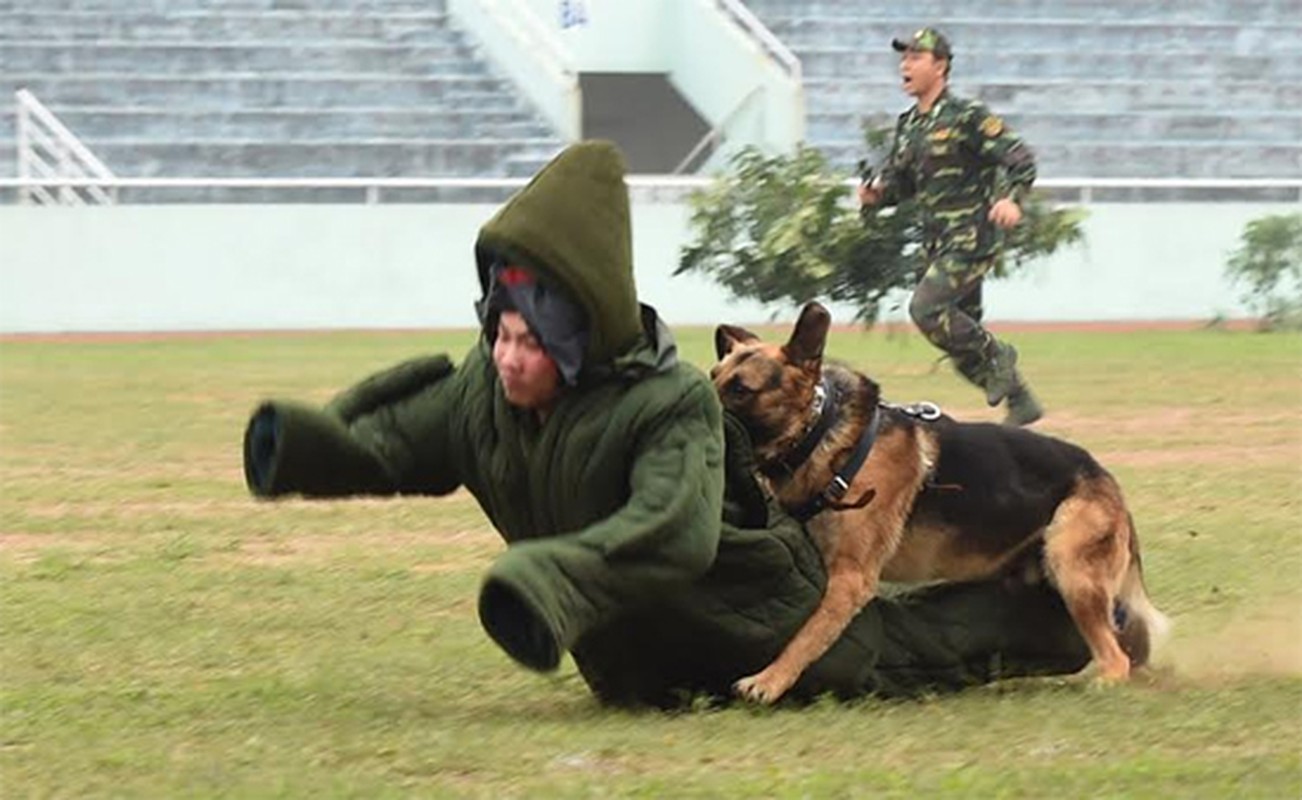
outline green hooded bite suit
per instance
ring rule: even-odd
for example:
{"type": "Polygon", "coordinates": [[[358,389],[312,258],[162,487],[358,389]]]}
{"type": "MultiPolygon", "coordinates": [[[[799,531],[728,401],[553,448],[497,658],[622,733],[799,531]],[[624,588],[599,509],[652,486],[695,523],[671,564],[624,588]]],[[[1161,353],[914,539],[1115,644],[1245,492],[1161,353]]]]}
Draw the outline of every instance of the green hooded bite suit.
{"type": "MultiPolygon", "coordinates": [[[[633,281],[628,200],[622,159],[612,145],[592,141],[569,147],[483,226],[475,249],[483,287],[493,258],[530,267],[545,281],[562,286],[584,309],[592,328],[577,385],[566,389],[545,421],[505,402],[485,335],[456,368],[445,356],[417,358],[368,378],[319,409],[282,401],[264,402],[252,416],[243,439],[246,479],[255,495],[445,494],[464,486],[510,545],[487,570],[477,607],[484,629],[512,658],[536,670],[552,670],[568,650],[594,693],[609,703],[669,706],[698,693],[727,694],[732,682],[767,665],[818,604],[825,580],[821,558],[798,524],[774,507],[753,478],[749,441],[737,421],[724,417],[711,383],[699,370],[678,360],[672,338],[651,307],[638,305],[633,281]]],[[[809,669],[790,695],[897,695],[958,688],[1006,676],[1076,671],[1090,658],[1057,594],[1047,588],[988,583],[941,587],[868,606],[829,652],[809,669]]]]}

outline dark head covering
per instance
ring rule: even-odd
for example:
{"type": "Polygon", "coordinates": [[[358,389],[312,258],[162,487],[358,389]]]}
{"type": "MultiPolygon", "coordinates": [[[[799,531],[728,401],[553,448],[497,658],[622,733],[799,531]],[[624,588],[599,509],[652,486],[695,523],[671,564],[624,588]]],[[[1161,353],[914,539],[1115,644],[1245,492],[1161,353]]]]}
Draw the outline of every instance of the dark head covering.
{"type": "Polygon", "coordinates": [[[518,311],[551,358],[555,361],[566,384],[575,385],[582,368],[589,337],[589,328],[585,313],[560,287],[550,286],[539,280],[535,272],[523,267],[506,265],[499,259],[494,262],[489,272],[489,286],[484,298],[475,304],[487,341],[494,342],[501,312],[511,310],[518,311]]]}
{"type": "Polygon", "coordinates": [[[487,294],[494,261],[527,267],[548,287],[560,287],[587,315],[589,342],[585,360],[586,370],[598,370],[609,366],[645,338],[633,278],[631,229],[624,160],[618,149],[611,142],[587,141],[567,146],[481,228],[474,250],[482,289],[487,294]]]}

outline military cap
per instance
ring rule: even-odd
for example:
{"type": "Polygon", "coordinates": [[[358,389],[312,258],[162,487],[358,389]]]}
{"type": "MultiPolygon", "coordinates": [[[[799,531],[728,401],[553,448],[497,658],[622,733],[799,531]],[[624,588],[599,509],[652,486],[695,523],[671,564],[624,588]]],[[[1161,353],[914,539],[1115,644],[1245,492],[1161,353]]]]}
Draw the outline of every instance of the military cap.
{"type": "Polygon", "coordinates": [[[911,38],[904,40],[897,38],[892,40],[892,48],[899,52],[913,51],[918,52],[931,52],[937,58],[952,59],[952,50],[948,39],[936,29],[931,27],[924,27],[913,34],[911,38]]]}

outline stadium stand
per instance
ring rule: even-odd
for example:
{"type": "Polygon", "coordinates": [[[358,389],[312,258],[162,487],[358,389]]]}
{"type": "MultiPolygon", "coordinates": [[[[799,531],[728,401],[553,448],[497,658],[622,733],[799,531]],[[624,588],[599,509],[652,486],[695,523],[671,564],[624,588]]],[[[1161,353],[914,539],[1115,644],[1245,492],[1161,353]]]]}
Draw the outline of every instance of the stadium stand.
{"type": "MultiPolygon", "coordinates": [[[[377,176],[521,176],[531,174],[562,145],[555,132],[451,24],[445,0],[0,0],[0,92],[29,87],[120,176],[322,177],[377,176]]],[[[1025,135],[1037,152],[1043,177],[1269,178],[1302,176],[1302,0],[940,0],[747,0],[747,4],[803,61],[809,141],[847,171],[864,154],[862,124],[888,125],[910,102],[899,89],[890,39],[928,23],[945,29],[956,47],[954,90],[983,99],[1025,135]]],[[[14,174],[14,114],[0,112],[0,176],[14,174]]]]}
{"type": "MultiPolygon", "coordinates": [[[[445,0],[55,0],[18,4],[0,0],[0,87],[7,99],[25,85],[119,176],[328,177],[367,176],[505,176],[533,174],[562,144],[553,131],[449,22],[445,0]]],[[[14,114],[0,113],[0,174],[14,174],[14,114]]]]}
{"type": "Polygon", "coordinates": [[[835,165],[848,169],[865,153],[861,125],[889,125],[909,104],[897,81],[897,57],[888,42],[930,23],[947,33],[956,51],[952,84],[956,92],[985,101],[1025,135],[1038,154],[1042,177],[1185,177],[1262,178],[1302,176],[1302,3],[1297,0],[988,0],[979,4],[956,0],[747,0],[747,5],[803,61],[809,142],[823,150],[835,165]]]}

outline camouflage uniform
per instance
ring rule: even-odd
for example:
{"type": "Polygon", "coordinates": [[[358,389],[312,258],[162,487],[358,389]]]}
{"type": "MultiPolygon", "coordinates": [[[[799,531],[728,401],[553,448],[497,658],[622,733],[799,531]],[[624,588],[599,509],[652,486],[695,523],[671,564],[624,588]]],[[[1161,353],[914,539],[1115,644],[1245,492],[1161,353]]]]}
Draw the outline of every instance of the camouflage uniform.
{"type": "MultiPolygon", "coordinates": [[[[981,296],[983,278],[994,265],[1002,234],[988,216],[994,201],[1006,196],[1021,205],[1037,175],[1033,153],[1006,124],[979,102],[956,97],[945,90],[926,114],[915,105],[898,118],[893,146],[878,183],[884,204],[892,205],[913,197],[920,210],[924,267],[910,304],[909,313],[925,337],[953,359],[956,369],[970,381],[987,389],[987,399],[993,406],[1006,396],[1027,392],[1015,370],[1015,350],[997,341],[981,324],[983,312],[981,296]],[[1001,187],[998,180],[1000,168],[1005,170],[1001,187]]],[[[948,41],[930,28],[917,32],[910,43],[895,41],[895,49],[932,50],[939,57],[950,57],[948,41]]]]}

